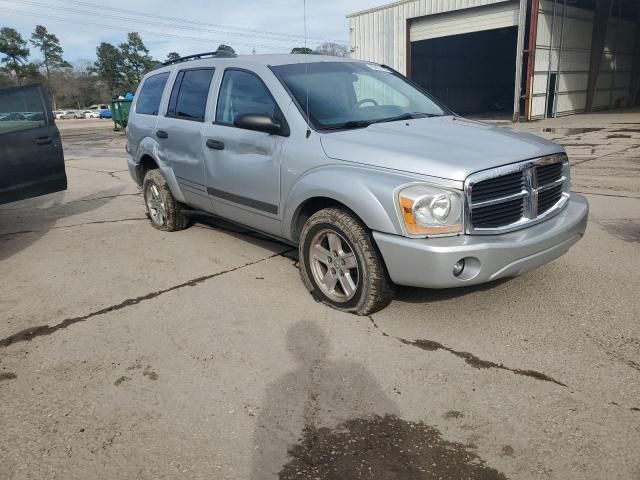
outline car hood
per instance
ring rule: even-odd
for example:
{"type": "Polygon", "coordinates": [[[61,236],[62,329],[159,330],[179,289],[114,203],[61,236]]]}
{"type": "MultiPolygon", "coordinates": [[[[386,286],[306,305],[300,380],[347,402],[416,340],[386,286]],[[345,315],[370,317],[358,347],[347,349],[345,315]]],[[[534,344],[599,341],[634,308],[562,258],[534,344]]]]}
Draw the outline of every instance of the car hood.
{"type": "Polygon", "coordinates": [[[330,133],[321,136],[321,142],[328,157],[335,159],[354,162],[413,173],[459,181],[463,181],[472,173],[494,167],[564,151],[560,145],[531,134],[516,132],[511,129],[450,116],[374,124],[364,128],[330,133]]]}

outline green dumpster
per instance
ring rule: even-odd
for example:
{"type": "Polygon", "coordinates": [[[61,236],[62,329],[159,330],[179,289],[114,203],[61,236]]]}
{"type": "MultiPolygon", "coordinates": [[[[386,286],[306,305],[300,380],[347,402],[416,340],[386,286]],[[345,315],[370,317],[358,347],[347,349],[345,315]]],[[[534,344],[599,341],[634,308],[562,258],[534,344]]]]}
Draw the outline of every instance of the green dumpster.
{"type": "Polygon", "coordinates": [[[126,128],[129,114],[132,102],[133,100],[121,99],[111,101],[111,107],[112,117],[115,125],[114,129],[118,131],[126,128]]]}

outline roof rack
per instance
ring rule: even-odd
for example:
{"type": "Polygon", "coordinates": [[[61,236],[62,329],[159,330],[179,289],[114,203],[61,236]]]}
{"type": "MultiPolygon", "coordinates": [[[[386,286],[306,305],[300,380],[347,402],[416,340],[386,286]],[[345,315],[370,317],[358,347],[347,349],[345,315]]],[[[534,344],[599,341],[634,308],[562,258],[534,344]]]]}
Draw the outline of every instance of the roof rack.
{"type": "Polygon", "coordinates": [[[202,53],[181,57],[177,59],[168,61],[161,64],[163,66],[167,66],[191,60],[206,58],[234,58],[238,56],[234,53],[226,50],[218,50],[214,52],[208,52],[202,53]]]}

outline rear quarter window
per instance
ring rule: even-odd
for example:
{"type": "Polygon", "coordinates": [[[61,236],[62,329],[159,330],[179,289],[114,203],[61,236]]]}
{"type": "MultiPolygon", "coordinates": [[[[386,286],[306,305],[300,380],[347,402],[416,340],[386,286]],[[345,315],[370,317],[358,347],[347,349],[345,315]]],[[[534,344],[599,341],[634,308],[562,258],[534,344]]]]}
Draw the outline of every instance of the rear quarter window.
{"type": "Polygon", "coordinates": [[[135,110],[137,114],[154,115],[158,115],[163,92],[169,76],[169,71],[146,78],[138,97],[135,110]]]}

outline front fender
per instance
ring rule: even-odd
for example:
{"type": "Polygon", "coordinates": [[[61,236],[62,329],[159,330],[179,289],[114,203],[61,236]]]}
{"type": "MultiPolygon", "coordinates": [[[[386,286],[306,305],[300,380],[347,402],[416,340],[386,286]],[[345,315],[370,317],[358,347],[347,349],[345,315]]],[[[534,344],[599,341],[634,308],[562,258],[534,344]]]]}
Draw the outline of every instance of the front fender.
{"type": "Polygon", "coordinates": [[[283,234],[287,239],[295,241],[295,226],[302,206],[310,199],[322,197],[331,199],[343,204],[355,213],[366,225],[369,229],[381,232],[402,235],[402,230],[395,205],[394,192],[397,187],[415,180],[417,178],[361,166],[332,164],[314,169],[301,176],[289,191],[283,210],[283,234]]]}

